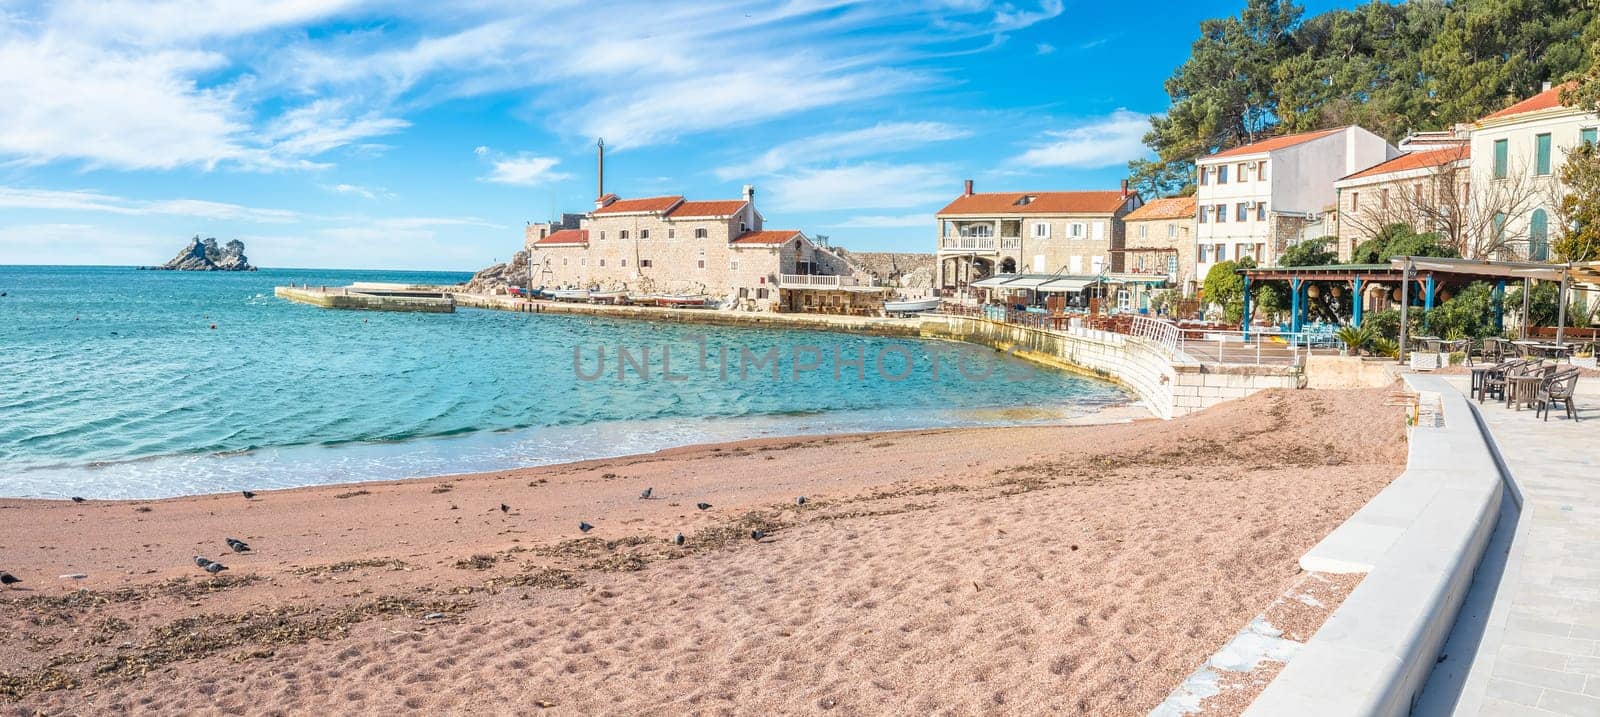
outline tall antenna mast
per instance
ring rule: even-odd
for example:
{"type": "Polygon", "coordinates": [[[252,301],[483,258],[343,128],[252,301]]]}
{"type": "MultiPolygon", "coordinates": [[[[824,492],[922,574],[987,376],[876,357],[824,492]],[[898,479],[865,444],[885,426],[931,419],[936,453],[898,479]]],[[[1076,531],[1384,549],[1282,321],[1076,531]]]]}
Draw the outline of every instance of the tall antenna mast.
{"type": "Polygon", "coordinates": [[[597,199],[604,197],[604,154],[605,146],[601,137],[597,140],[597,199]]]}

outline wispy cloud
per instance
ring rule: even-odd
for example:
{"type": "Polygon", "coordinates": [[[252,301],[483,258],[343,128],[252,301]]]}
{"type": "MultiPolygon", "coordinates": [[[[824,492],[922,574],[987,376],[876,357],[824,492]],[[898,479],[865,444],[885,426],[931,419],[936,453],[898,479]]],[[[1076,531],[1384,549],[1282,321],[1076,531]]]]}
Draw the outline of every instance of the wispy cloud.
{"type": "Polygon", "coordinates": [[[1146,155],[1149,151],[1142,140],[1149,127],[1149,116],[1120,108],[1110,115],[1062,130],[1045,132],[1044,140],[1013,159],[1019,164],[1032,167],[1055,167],[1090,169],[1118,165],[1146,155]]]}
{"type": "Polygon", "coordinates": [[[303,216],[295,211],[251,207],[237,204],[186,198],[159,200],[136,200],[92,191],[52,190],[8,187],[0,186],[0,208],[42,210],[97,212],[134,216],[147,215],[160,215],[215,219],[237,220],[261,223],[288,223],[300,220],[303,216]]]}
{"type": "Polygon", "coordinates": [[[473,151],[477,156],[487,158],[491,165],[490,174],[480,177],[480,181],[520,186],[533,186],[569,178],[569,174],[553,171],[561,160],[551,157],[537,156],[531,153],[523,152],[508,156],[498,154],[486,146],[479,146],[473,151]]]}
{"type": "Polygon", "coordinates": [[[933,224],[932,214],[924,212],[896,215],[876,215],[854,216],[825,226],[847,228],[886,228],[929,227],[933,224]]]}
{"type": "Polygon", "coordinates": [[[855,165],[805,169],[775,178],[771,183],[773,203],[777,209],[799,211],[823,211],[845,209],[903,209],[922,206],[952,197],[958,189],[950,178],[956,173],[946,166],[922,164],[893,165],[880,163],[863,163],[855,165]]]}
{"type": "Polygon", "coordinates": [[[720,167],[714,171],[717,177],[724,180],[768,175],[780,172],[796,164],[815,164],[904,151],[924,144],[961,138],[971,135],[967,130],[940,122],[892,122],[859,129],[817,135],[785,143],[766,151],[750,162],[720,167]]]}
{"type": "Polygon", "coordinates": [[[1057,49],[1055,46],[1049,43],[1041,43],[1043,42],[1035,44],[1035,53],[1038,55],[1047,55],[1055,53],[1057,49]]]}
{"type": "Polygon", "coordinates": [[[381,187],[368,187],[360,185],[344,183],[329,185],[321,185],[323,189],[332,193],[357,196],[371,200],[382,198],[392,198],[394,194],[381,187]]]}

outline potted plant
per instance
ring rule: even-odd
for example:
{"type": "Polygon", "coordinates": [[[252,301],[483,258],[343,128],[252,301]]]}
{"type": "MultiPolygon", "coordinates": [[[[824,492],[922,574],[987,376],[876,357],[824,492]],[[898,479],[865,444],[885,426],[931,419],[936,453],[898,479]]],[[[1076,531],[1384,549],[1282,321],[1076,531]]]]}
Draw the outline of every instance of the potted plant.
{"type": "Polygon", "coordinates": [[[1340,356],[1359,356],[1362,349],[1368,346],[1376,336],[1370,328],[1346,325],[1339,328],[1334,335],[1344,346],[1340,352],[1340,356]]]}

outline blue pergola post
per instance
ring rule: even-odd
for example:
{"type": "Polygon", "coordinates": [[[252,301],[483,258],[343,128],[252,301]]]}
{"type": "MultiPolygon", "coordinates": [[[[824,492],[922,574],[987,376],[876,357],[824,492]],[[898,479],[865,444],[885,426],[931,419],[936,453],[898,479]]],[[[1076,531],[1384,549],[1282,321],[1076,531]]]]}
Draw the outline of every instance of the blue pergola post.
{"type": "Polygon", "coordinates": [[[1434,305],[1434,298],[1436,286],[1434,277],[1430,274],[1426,279],[1426,283],[1424,293],[1424,315],[1423,328],[1428,331],[1430,322],[1430,315],[1434,305]]]}
{"type": "Polygon", "coordinates": [[[1251,296],[1251,289],[1252,279],[1247,273],[1243,280],[1243,304],[1242,323],[1243,341],[1248,342],[1250,338],[1251,314],[1252,305],[1251,296]]]}
{"type": "Polygon", "coordinates": [[[1362,293],[1363,287],[1363,280],[1359,277],[1353,278],[1353,307],[1352,322],[1355,327],[1359,328],[1362,322],[1364,298],[1362,293]]]}
{"type": "Polygon", "coordinates": [[[1290,281],[1292,298],[1291,301],[1291,318],[1290,327],[1291,333],[1298,334],[1301,329],[1302,315],[1302,306],[1301,291],[1304,284],[1304,280],[1297,278],[1291,278],[1290,281]]]}
{"type": "Polygon", "coordinates": [[[1494,323],[1494,327],[1497,334],[1502,334],[1504,330],[1503,324],[1504,314],[1504,310],[1505,280],[1499,280],[1493,294],[1494,323]]]}

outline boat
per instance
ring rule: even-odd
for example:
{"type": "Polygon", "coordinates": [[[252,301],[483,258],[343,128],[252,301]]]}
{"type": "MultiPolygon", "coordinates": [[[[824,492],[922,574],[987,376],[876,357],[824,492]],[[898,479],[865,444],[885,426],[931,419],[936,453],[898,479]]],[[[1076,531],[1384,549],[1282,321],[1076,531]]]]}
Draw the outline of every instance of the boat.
{"type": "Polygon", "coordinates": [[[937,298],[930,298],[926,299],[900,300],[889,300],[884,302],[884,311],[889,314],[906,313],[916,313],[936,310],[940,307],[941,300],[937,298]]]}
{"type": "Polygon", "coordinates": [[[588,292],[588,298],[591,302],[598,303],[622,303],[627,297],[627,291],[623,290],[598,290],[588,292]]]}
{"type": "Polygon", "coordinates": [[[698,308],[705,307],[709,302],[709,297],[702,295],[658,295],[653,297],[657,305],[681,308],[698,308]]]}
{"type": "Polygon", "coordinates": [[[515,286],[508,286],[507,289],[508,294],[515,297],[527,297],[536,292],[531,292],[527,289],[515,286]]]}
{"type": "Polygon", "coordinates": [[[591,292],[586,289],[557,289],[548,292],[553,299],[563,301],[588,301],[591,297],[591,292]]]}

